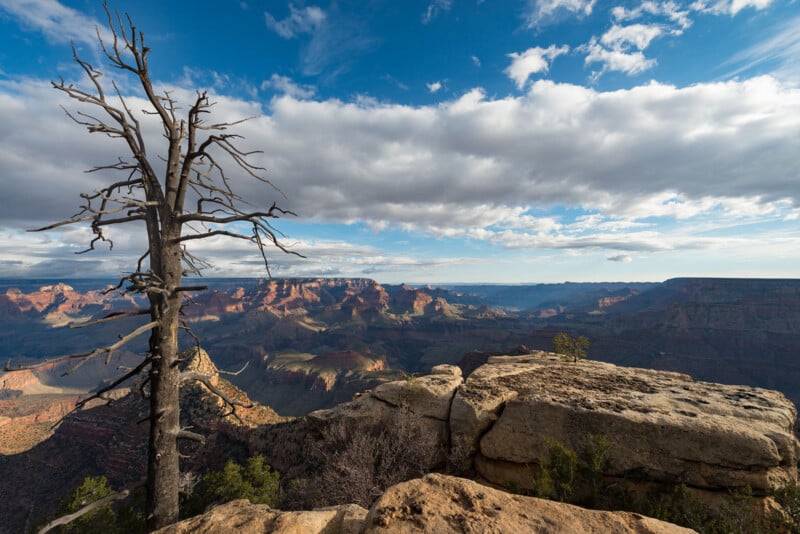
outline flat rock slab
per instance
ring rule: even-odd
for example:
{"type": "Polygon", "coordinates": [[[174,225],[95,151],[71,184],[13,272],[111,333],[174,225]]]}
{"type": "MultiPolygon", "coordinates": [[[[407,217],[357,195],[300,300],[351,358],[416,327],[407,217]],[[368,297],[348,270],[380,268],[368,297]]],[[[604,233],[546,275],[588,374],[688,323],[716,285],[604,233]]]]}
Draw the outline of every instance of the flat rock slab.
{"type": "Polygon", "coordinates": [[[566,504],[507,493],[484,486],[470,480],[437,474],[430,475],[390,487],[371,508],[364,523],[364,534],[448,533],[499,533],[568,534],[644,534],[688,534],[695,531],[632,513],[589,510],[566,504]]]}
{"type": "MultiPolygon", "coordinates": [[[[702,488],[751,487],[754,492],[763,493],[795,481],[798,444],[792,431],[797,413],[794,405],[778,392],[758,388],[697,382],[682,374],[624,367],[594,361],[566,362],[549,353],[536,353],[529,356],[495,357],[474,372],[457,392],[451,413],[451,434],[467,442],[483,456],[482,465],[495,460],[502,463],[531,464],[547,457],[547,440],[555,440],[577,451],[585,449],[589,435],[603,435],[610,443],[608,475],[641,477],[648,480],[685,483],[702,488]]],[[[490,476],[499,470],[486,469],[482,474],[494,482],[505,483],[490,476]]]]}

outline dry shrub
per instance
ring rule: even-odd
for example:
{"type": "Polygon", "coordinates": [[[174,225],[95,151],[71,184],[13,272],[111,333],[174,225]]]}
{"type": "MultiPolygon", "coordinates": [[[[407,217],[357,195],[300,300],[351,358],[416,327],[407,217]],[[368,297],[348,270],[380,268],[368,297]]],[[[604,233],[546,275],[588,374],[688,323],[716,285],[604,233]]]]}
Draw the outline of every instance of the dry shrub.
{"type": "Polygon", "coordinates": [[[309,460],[315,465],[312,474],[306,478],[294,480],[287,489],[286,503],[289,507],[307,509],[349,503],[355,503],[367,508],[390,486],[425,474],[443,457],[442,444],[436,434],[427,430],[422,417],[407,410],[399,410],[396,415],[384,421],[357,422],[342,420],[333,422],[322,430],[320,439],[313,442],[309,448],[309,460]]]}

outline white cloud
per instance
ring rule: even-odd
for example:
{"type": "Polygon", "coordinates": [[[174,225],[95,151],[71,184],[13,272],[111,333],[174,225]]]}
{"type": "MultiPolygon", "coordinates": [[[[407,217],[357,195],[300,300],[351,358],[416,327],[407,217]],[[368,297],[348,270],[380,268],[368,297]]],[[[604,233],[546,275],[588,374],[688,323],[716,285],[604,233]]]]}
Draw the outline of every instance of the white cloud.
{"type": "Polygon", "coordinates": [[[435,93],[439,91],[442,87],[442,83],[439,81],[434,81],[436,82],[426,83],[426,87],[427,87],[430,93],[435,93]]]}
{"type": "Polygon", "coordinates": [[[551,45],[547,48],[535,47],[528,49],[522,53],[511,53],[506,55],[512,59],[512,64],[503,72],[510,78],[515,81],[518,89],[522,90],[532,74],[548,71],[550,63],[557,57],[569,52],[569,47],[565,45],[558,47],[551,45]]]}
{"type": "Polygon", "coordinates": [[[595,78],[605,72],[610,71],[622,72],[629,75],[635,75],[643,72],[655,66],[657,62],[653,59],[646,58],[641,51],[627,52],[620,49],[609,49],[599,44],[596,40],[592,40],[589,44],[584,46],[583,50],[587,52],[585,59],[586,64],[598,63],[602,64],[602,70],[595,74],[595,78]]]}
{"type": "Polygon", "coordinates": [[[582,16],[586,16],[590,15],[597,0],[529,0],[529,7],[526,16],[526,24],[530,28],[553,22],[564,16],[575,14],[582,16]]]}
{"type": "Polygon", "coordinates": [[[610,71],[622,72],[629,75],[635,75],[645,71],[656,65],[656,60],[645,57],[643,52],[653,40],[663,35],[663,29],[657,25],[633,24],[625,26],[615,24],[598,39],[593,37],[588,44],[582,46],[579,50],[586,51],[585,64],[600,63],[602,66],[602,70],[594,74],[595,79],[604,73],[610,71]]]}
{"type": "Polygon", "coordinates": [[[479,67],[481,66],[481,62],[479,58],[477,56],[473,55],[472,54],[471,59],[472,61],[474,66],[479,67]]]}
{"type": "Polygon", "coordinates": [[[421,20],[423,24],[428,24],[439,15],[450,10],[452,6],[452,0],[433,0],[428,6],[423,14],[421,20]]]}
{"type": "Polygon", "coordinates": [[[273,73],[269,80],[264,80],[260,87],[262,90],[271,89],[282,92],[284,94],[300,99],[307,99],[313,97],[316,92],[316,88],[312,85],[300,85],[296,83],[288,77],[273,73]]]}
{"type": "Polygon", "coordinates": [[[770,5],[773,0],[697,0],[691,7],[697,11],[708,12],[715,14],[725,14],[734,16],[744,9],[751,8],[758,10],[764,9],[770,5]]]}
{"type": "Polygon", "coordinates": [[[300,34],[313,32],[322,25],[326,18],[326,14],[320,7],[314,6],[309,6],[298,9],[290,2],[289,7],[290,12],[288,16],[281,20],[277,20],[273,15],[268,12],[264,12],[266,26],[285,39],[290,39],[295,37],[300,34]]]}
{"type": "MultiPolygon", "coordinates": [[[[679,88],[653,83],[627,90],[605,92],[544,80],[534,82],[527,93],[518,97],[490,98],[480,89],[432,106],[409,106],[371,101],[304,100],[285,95],[272,99],[269,114],[237,126],[244,150],[265,149],[253,162],[269,170],[269,176],[286,194],[285,200],[263,185],[232,172],[232,185],[253,205],[269,205],[274,198],[299,214],[300,219],[350,224],[362,221],[378,230],[394,228],[438,236],[467,238],[510,248],[597,249],[620,253],[745,245],[731,237],[701,234],[743,224],[785,224],[795,219],[800,201],[796,172],[796,139],[800,138],[800,91],[767,77],[679,88]],[[590,212],[588,218],[566,219],[557,206],[571,207],[590,212]]],[[[26,228],[74,213],[78,192],[95,189],[104,176],[82,173],[93,165],[112,162],[127,149],[117,141],[86,133],[63,117],[57,105],[65,102],[42,81],[26,80],[18,82],[0,81],[0,166],[4,173],[0,194],[5,200],[0,227],[26,228]]],[[[231,120],[260,113],[259,102],[218,96],[213,120],[231,120]]],[[[147,123],[146,135],[154,155],[163,142],[158,125],[147,123]]],[[[190,90],[176,88],[175,98],[192,98],[190,90]]],[[[133,98],[130,107],[141,110],[143,101],[133,98]]],[[[130,241],[131,256],[141,248],[130,241]]],[[[783,244],[798,242],[796,234],[783,244]]],[[[225,250],[211,254],[224,259],[225,250]]]]}
{"type": "Polygon", "coordinates": [[[678,34],[687,29],[693,24],[689,17],[689,9],[685,9],[680,5],[673,1],[659,1],[645,0],[639,6],[632,8],[627,8],[623,6],[617,6],[611,9],[612,18],[617,22],[622,22],[635,20],[647,15],[666,18],[674,27],[671,33],[678,34]]]}
{"type": "Polygon", "coordinates": [[[612,49],[626,50],[632,47],[642,51],[647,48],[652,40],[662,35],[663,31],[660,26],[654,25],[634,24],[626,26],[620,26],[615,24],[601,36],[600,41],[603,45],[612,49]]]}
{"type": "Polygon", "coordinates": [[[85,15],[74,9],[63,5],[56,0],[0,0],[0,8],[17,18],[25,25],[42,32],[50,42],[65,43],[74,42],[87,44],[94,48],[98,46],[95,28],[99,29],[101,36],[107,43],[112,41],[111,35],[105,24],[85,15]]]}

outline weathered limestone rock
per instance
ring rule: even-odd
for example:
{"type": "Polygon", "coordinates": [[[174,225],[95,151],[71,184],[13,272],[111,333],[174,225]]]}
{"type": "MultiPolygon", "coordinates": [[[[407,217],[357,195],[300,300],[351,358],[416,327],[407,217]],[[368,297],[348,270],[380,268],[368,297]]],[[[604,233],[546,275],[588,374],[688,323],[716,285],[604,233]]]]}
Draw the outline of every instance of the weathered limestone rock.
{"type": "Polygon", "coordinates": [[[527,532],[541,534],[570,534],[609,533],[688,534],[695,531],[632,513],[588,510],[571,505],[516,495],[489,488],[470,480],[430,473],[423,478],[402,483],[389,488],[370,510],[364,524],[364,534],[434,532],[438,534],[455,533],[488,533],[527,532]]]}
{"type": "Polygon", "coordinates": [[[235,532],[239,534],[262,534],[268,532],[278,534],[357,534],[360,530],[367,512],[364,508],[351,504],[310,511],[288,512],[272,509],[265,505],[255,505],[243,498],[214,507],[202,515],[190,518],[156,531],[159,534],[216,534],[224,532],[235,532]]]}
{"type": "Polygon", "coordinates": [[[620,367],[595,361],[566,362],[546,352],[529,356],[495,357],[473,373],[456,394],[451,413],[451,435],[471,451],[480,452],[475,464],[479,474],[498,484],[520,483],[502,474],[515,464],[522,468],[547,457],[547,441],[551,438],[575,450],[584,450],[589,435],[603,435],[611,444],[606,475],[672,483],[683,482],[694,487],[707,489],[740,488],[749,485],[756,495],[795,481],[798,445],[792,430],[796,415],[795,406],[780,393],[757,388],[694,382],[688,376],[675,373],[620,367]]]}
{"type": "Polygon", "coordinates": [[[411,411],[420,415],[444,421],[449,421],[451,401],[456,389],[463,381],[459,367],[448,365],[438,365],[433,368],[430,375],[382,384],[371,392],[372,396],[395,406],[407,407],[411,411]]]}

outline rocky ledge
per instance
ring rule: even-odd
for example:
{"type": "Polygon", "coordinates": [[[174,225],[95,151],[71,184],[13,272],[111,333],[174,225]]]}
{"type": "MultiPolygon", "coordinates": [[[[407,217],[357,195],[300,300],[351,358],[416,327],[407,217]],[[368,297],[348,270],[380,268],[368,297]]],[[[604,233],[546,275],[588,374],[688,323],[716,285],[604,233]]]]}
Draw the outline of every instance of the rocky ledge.
{"type": "Polygon", "coordinates": [[[209,534],[234,530],[241,534],[271,532],[277,534],[299,533],[308,534],[360,534],[436,532],[442,534],[473,532],[527,532],[543,534],[603,534],[611,532],[618,534],[687,534],[694,531],[633,513],[587,510],[566,504],[510,494],[462,478],[430,473],[422,478],[398,484],[388,489],[368,511],[356,505],[344,505],[310,511],[286,512],[271,509],[265,505],[254,505],[245,500],[238,500],[213,508],[204,514],[158,530],[157,534],[209,534]]]}
{"type": "MultiPolygon", "coordinates": [[[[738,490],[749,491],[760,509],[769,504],[769,492],[797,481],[798,442],[792,432],[797,413],[794,405],[779,392],[751,387],[698,382],[683,374],[624,367],[594,361],[566,362],[553,353],[535,352],[528,355],[492,357],[464,381],[454,366],[437,366],[430,375],[382,385],[355,401],[308,415],[312,425],[324,425],[342,418],[355,425],[370,419],[395,417],[404,411],[412,412],[441,437],[444,453],[465,472],[502,487],[533,488],[535,468],[547,460],[550,445],[555,441],[578,452],[586,449],[592,436],[602,436],[609,446],[603,474],[606,483],[643,496],[655,486],[685,485],[710,505],[717,506],[738,490]]],[[[431,458],[431,466],[443,459],[431,458]]]]}

